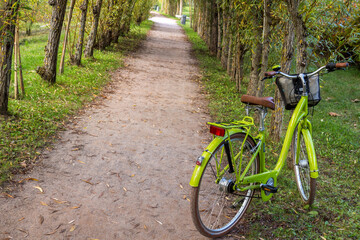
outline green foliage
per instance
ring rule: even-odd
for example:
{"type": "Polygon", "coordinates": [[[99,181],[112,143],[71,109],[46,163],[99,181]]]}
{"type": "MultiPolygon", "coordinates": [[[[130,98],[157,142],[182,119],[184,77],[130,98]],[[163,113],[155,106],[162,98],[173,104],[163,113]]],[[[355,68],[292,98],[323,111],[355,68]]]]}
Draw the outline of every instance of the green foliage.
{"type": "Polygon", "coordinates": [[[94,55],[95,59],[83,59],[83,67],[69,66],[66,69],[65,74],[59,76],[56,84],[50,85],[39,78],[33,69],[42,63],[43,57],[42,51],[47,39],[46,34],[23,39],[21,47],[23,55],[23,68],[25,80],[25,84],[26,96],[20,100],[16,100],[10,99],[9,104],[10,116],[0,118],[0,183],[11,178],[11,173],[25,170],[24,166],[33,164],[42,148],[46,146],[56,138],[56,134],[59,130],[63,129],[70,116],[76,113],[87,104],[95,98],[100,97],[102,88],[111,80],[108,72],[122,66],[123,53],[127,51],[132,50],[139,45],[140,40],[145,38],[147,31],[151,28],[151,24],[148,20],[140,26],[134,27],[126,38],[120,38],[121,44],[121,48],[116,45],[114,49],[119,51],[104,52],[96,51],[94,55]]]}
{"type": "MultiPolygon", "coordinates": [[[[254,199],[244,218],[229,238],[264,239],[360,239],[360,218],[359,191],[360,181],[358,177],[360,173],[360,144],[359,137],[360,107],[359,98],[360,86],[358,82],[359,71],[355,69],[350,69],[346,71],[337,71],[321,77],[322,100],[314,109],[314,113],[311,120],[313,124],[313,135],[318,161],[320,173],[314,207],[304,206],[297,189],[293,171],[285,167],[278,180],[279,192],[270,201],[265,203],[258,199],[254,199]],[[336,117],[330,116],[330,111],[341,115],[336,117]]],[[[225,121],[241,118],[244,114],[243,105],[240,101],[235,87],[235,83],[230,81],[225,71],[220,65],[219,61],[210,55],[206,43],[186,24],[185,30],[192,44],[202,72],[204,84],[209,101],[210,114],[214,121],[225,121]]],[[[267,148],[267,155],[273,155],[267,158],[267,165],[272,166],[276,162],[280,148],[277,143],[268,143],[267,148]]],[[[275,85],[269,83],[268,88],[274,89],[275,85]]],[[[290,112],[286,112],[286,120],[290,112]]]]}

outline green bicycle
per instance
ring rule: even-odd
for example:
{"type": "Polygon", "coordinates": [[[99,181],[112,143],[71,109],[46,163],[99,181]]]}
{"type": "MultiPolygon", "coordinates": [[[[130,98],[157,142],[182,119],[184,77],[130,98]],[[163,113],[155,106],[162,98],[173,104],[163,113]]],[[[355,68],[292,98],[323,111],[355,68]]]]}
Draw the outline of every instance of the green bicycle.
{"type": "Polygon", "coordinates": [[[287,158],[290,147],[292,156],[296,183],[302,199],[305,203],[310,205],[314,202],[318,169],[314,145],[312,139],[312,126],[308,118],[308,107],[314,106],[320,102],[319,72],[325,69],[329,72],[347,67],[348,63],[332,63],[324,66],[311,73],[302,73],[294,75],[290,75],[280,72],[280,67],[274,69],[270,72],[265,73],[265,79],[277,76],[276,82],[287,110],[294,110],[288,126],[282,149],[275,167],[272,171],[265,168],[265,129],[264,120],[267,114],[267,109],[275,109],[273,97],[258,97],[243,95],[240,100],[245,103],[246,116],[250,110],[258,111],[260,120],[259,127],[259,132],[257,136],[251,135],[251,129],[254,125],[254,119],[248,116],[241,120],[228,123],[217,123],[209,122],[210,130],[214,137],[201,156],[197,159],[196,164],[190,183],[192,187],[192,194],[191,209],[193,221],[199,232],[205,236],[214,238],[223,236],[231,231],[244,215],[254,195],[255,190],[260,190],[262,201],[268,201],[277,190],[277,178],[287,158]]]}

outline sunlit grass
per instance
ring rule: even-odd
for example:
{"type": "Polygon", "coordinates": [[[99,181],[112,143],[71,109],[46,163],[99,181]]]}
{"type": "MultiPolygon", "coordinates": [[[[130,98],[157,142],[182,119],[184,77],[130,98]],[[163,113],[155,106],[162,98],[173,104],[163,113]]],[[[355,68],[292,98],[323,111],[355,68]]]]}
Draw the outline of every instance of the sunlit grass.
{"type": "MultiPolygon", "coordinates": [[[[11,173],[24,170],[33,163],[42,148],[52,141],[58,131],[64,127],[69,116],[74,114],[85,105],[98,96],[104,86],[111,80],[109,72],[123,66],[123,61],[124,53],[134,50],[145,37],[152,24],[150,21],[146,21],[140,26],[133,26],[129,35],[119,40],[119,44],[111,46],[110,51],[95,51],[94,55],[94,59],[89,59],[83,58],[81,67],[66,65],[64,74],[60,75],[58,72],[56,84],[50,85],[42,80],[35,71],[36,67],[43,65],[44,53],[44,48],[46,44],[47,38],[46,34],[31,37],[21,40],[21,48],[25,90],[26,94],[21,100],[10,99],[9,104],[9,117],[0,117],[0,183],[11,178],[11,173]]],[[[11,88],[10,96],[13,96],[13,89],[11,88]]],[[[61,47],[58,53],[61,54],[61,47]]]]}

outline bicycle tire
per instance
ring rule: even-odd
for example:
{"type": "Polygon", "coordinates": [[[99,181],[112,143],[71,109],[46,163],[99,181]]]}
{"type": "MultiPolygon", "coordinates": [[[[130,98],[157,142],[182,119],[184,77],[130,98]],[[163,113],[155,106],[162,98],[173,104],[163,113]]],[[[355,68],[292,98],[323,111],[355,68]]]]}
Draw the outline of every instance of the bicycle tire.
{"type": "Polygon", "coordinates": [[[309,155],[307,151],[306,144],[304,140],[303,134],[300,130],[300,146],[299,155],[297,155],[297,150],[298,126],[296,126],[292,141],[292,149],[291,149],[295,174],[295,178],[300,195],[304,203],[310,205],[310,206],[314,203],[316,190],[316,178],[311,178],[310,174],[310,170],[308,157],[309,155]]]}
{"type": "MultiPolygon", "coordinates": [[[[210,158],[202,174],[198,187],[193,187],[192,190],[191,212],[193,221],[198,231],[206,237],[215,238],[223,236],[230,232],[239,221],[240,221],[250,204],[255,190],[248,190],[245,192],[238,192],[230,193],[220,189],[220,184],[216,183],[216,172],[215,161],[221,162],[221,169],[228,165],[227,155],[224,146],[225,141],[223,141],[218,146],[210,158]],[[237,194],[241,194],[246,196],[241,196],[237,194]]],[[[252,154],[249,150],[254,148],[256,144],[249,136],[246,140],[244,147],[242,165],[242,170],[245,168],[251,158],[252,154]]],[[[241,151],[241,145],[246,135],[242,133],[237,133],[230,136],[230,139],[235,157],[241,151]]],[[[246,176],[257,174],[259,171],[259,156],[257,156],[250,168],[246,176]]],[[[231,180],[235,182],[236,175],[235,173],[231,173],[227,170],[223,177],[227,180],[231,180]]]]}

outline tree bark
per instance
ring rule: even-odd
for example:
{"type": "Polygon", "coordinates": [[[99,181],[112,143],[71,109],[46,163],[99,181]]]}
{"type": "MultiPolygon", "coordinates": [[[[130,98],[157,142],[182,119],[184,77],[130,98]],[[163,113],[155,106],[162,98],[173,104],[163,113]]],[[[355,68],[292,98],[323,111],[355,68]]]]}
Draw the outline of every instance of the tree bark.
{"type": "MultiPolygon", "coordinates": [[[[262,45],[262,49],[261,68],[260,73],[258,79],[262,79],[268,67],[268,58],[270,47],[270,36],[271,32],[270,31],[271,21],[271,17],[270,13],[271,9],[271,1],[269,0],[264,0],[264,5],[263,26],[263,30],[262,45]]],[[[259,81],[258,87],[257,96],[260,97],[263,95],[264,87],[264,81],[259,81]]]]}
{"type": "Polygon", "coordinates": [[[0,114],[3,115],[7,114],[8,110],[8,105],[9,91],[11,75],[12,57],[12,53],[14,45],[15,24],[18,8],[18,0],[11,0],[9,1],[0,3],[0,10],[2,13],[0,16],[0,114]]]}
{"type": "Polygon", "coordinates": [[[50,25],[50,29],[47,46],[45,48],[45,53],[44,66],[36,68],[37,73],[45,80],[53,84],[56,82],[56,73],[57,59],[60,39],[66,8],[67,0],[59,0],[55,1],[53,0],[49,0],[49,4],[53,7],[52,16],[50,25]]]}
{"type": "Polygon", "coordinates": [[[210,53],[214,55],[218,54],[217,53],[218,43],[218,12],[217,5],[215,0],[212,0],[210,4],[211,4],[210,10],[211,12],[210,21],[211,19],[210,26],[210,47],[209,45],[210,53]]]}
{"type": "Polygon", "coordinates": [[[84,0],[80,7],[81,12],[82,10],[80,26],[79,35],[78,41],[76,47],[76,51],[73,63],[80,67],[81,63],[81,60],[83,47],[83,43],[84,37],[86,20],[87,14],[88,4],[88,0],[84,0]]]}
{"type": "Polygon", "coordinates": [[[97,2],[93,9],[94,21],[93,19],[92,27],[87,43],[84,54],[86,58],[87,57],[93,57],[93,54],[95,43],[98,27],[99,20],[101,11],[102,4],[102,0],[97,0],[97,2]]]}
{"type": "MultiPolygon", "coordinates": [[[[247,94],[255,96],[256,95],[258,91],[259,77],[261,62],[262,50],[262,46],[261,42],[259,38],[255,37],[255,42],[253,43],[252,50],[252,65],[251,69],[249,85],[248,84],[247,94]]],[[[258,27],[262,24],[262,14],[258,14],[260,15],[254,16],[253,22],[253,26],[255,34],[253,35],[257,36],[261,36],[262,32],[262,28],[258,27]]]]}
{"type": "Polygon", "coordinates": [[[76,0],[72,0],[70,6],[68,17],[68,20],[65,32],[65,36],[64,37],[62,53],[60,62],[59,71],[61,75],[64,71],[64,65],[66,49],[67,41],[70,27],[72,16],[73,10],[75,3],[76,0]]]}
{"type": "MultiPolygon", "coordinates": [[[[294,21],[290,20],[287,23],[285,34],[284,32],[285,37],[282,50],[281,63],[282,68],[282,72],[289,73],[291,68],[291,65],[294,53],[295,31],[294,21]]],[[[275,100],[275,109],[273,113],[271,118],[271,122],[270,135],[273,141],[279,142],[281,137],[283,119],[284,105],[281,96],[280,91],[276,87],[275,100]]]]}

